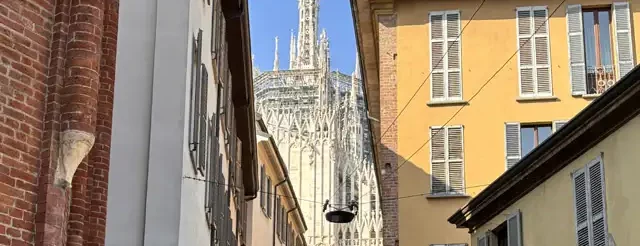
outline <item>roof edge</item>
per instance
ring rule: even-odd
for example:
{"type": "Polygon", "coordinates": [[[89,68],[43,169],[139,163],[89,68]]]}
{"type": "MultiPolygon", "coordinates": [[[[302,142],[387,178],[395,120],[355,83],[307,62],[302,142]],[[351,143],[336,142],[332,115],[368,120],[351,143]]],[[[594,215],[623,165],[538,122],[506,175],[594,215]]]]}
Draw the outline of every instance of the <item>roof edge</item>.
{"type": "Polygon", "coordinates": [[[585,152],[610,135],[640,113],[640,66],[636,66],[613,86],[581,111],[564,126],[524,157],[513,167],[505,172],[474,198],[448,218],[448,222],[455,225],[459,228],[468,228],[470,232],[483,225],[489,220],[527,194],[549,178],[561,170],[585,152]]]}

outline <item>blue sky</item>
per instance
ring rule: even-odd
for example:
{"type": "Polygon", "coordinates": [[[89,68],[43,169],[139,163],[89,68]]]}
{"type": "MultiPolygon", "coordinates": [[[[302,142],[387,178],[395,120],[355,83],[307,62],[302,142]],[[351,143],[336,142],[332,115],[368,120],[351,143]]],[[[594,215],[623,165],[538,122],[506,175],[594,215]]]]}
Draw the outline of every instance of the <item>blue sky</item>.
{"type": "MultiPolygon", "coordinates": [[[[279,51],[280,69],[288,69],[289,55],[289,44],[291,28],[297,33],[298,26],[298,17],[297,0],[249,0],[251,37],[252,52],[255,56],[255,64],[263,71],[273,69],[274,49],[274,37],[279,36],[279,51]]],[[[348,0],[320,0],[320,28],[318,32],[325,28],[329,37],[332,70],[336,70],[349,74],[354,70],[356,46],[351,11],[348,0]]]]}

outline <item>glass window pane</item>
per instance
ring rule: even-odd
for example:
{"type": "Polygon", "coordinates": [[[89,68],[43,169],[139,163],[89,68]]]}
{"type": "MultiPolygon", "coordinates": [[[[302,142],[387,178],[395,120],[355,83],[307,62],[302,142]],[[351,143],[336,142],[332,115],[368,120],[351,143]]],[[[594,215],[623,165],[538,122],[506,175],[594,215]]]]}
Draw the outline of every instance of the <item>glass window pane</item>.
{"type": "Polygon", "coordinates": [[[538,144],[542,143],[545,140],[552,134],[552,130],[551,126],[542,126],[538,127],[538,137],[539,141],[538,144]]]}
{"type": "Polygon", "coordinates": [[[534,148],[534,131],[532,127],[522,127],[521,130],[521,154],[523,157],[534,148]]]}
{"type": "Polygon", "coordinates": [[[612,58],[611,52],[612,50],[611,41],[610,18],[610,12],[607,10],[602,10],[598,12],[599,39],[600,41],[600,48],[599,46],[601,56],[600,61],[603,66],[607,67],[612,65],[612,58]]]}
{"type": "Polygon", "coordinates": [[[595,37],[594,30],[595,20],[593,12],[583,12],[583,29],[584,41],[585,55],[586,63],[587,67],[593,68],[596,64],[595,51],[595,37]]]}

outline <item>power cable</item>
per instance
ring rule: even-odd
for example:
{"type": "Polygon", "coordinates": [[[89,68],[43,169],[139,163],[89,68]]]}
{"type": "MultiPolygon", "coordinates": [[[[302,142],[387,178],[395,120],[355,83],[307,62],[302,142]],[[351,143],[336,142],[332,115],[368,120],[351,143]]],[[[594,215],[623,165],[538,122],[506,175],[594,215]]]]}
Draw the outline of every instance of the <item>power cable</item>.
{"type": "MultiPolygon", "coordinates": [[[[459,39],[466,29],[468,25],[472,22],[476,15],[483,6],[486,1],[487,0],[483,0],[478,6],[469,19],[469,20],[464,26],[456,38],[455,42],[448,46],[447,50],[436,64],[430,71],[426,77],[415,91],[414,93],[399,112],[391,123],[381,135],[378,141],[373,144],[374,148],[379,144],[380,144],[384,136],[390,129],[395,123],[400,116],[406,109],[411,102],[416,96],[421,89],[426,83],[431,76],[435,68],[439,66],[450,50],[454,45],[459,43],[459,39]]],[[[342,187],[343,182],[339,182],[337,190],[332,194],[332,196],[339,192],[342,187]]],[[[356,170],[359,168],[354,168],[346,177],[350,176],[356,170]]],[[[366,158],[363,158],[359,166],[361,166],[366,158]]]]}
{"type": "MultiPolygon", "coordinates": [[[[497,75],[518,53],[522,47],[530,42],[531,40],[541,27],[547,26],[548,21],[566,1],[567,0],[562,0],[558,6],[549,14],[542,25],[538,26],[531,36],[527,40],[527,41],[520,45],[518,49],[505,61],[502,65],[474,94],[468,101],[468,103],[463,105],[443,124],[440,125],[446,126],[450,121],[458,115],[460,111],[468,105],[497,75]]],[[[396,172],[423,148],[430,142],[433,136],[439,134],[442,129],[445,128],[440,128],[436,133],[431,135],[427,141],[426,141],[415,151],[402,163],[397,168],[392,171],[396,172]]]]}

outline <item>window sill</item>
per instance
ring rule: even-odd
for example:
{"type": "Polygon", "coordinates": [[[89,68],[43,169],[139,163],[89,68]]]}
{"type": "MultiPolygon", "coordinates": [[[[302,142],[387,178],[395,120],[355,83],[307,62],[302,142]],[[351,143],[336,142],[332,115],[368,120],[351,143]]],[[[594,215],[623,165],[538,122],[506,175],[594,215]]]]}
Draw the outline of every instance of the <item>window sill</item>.
{"type": "Polygon", "coordinates": [[[601,95],[603,94],[584,94],[583,93],[582,98],[589,99],[593,99],[597,98],[601,95]]]}
{"type": "Polygon", "coordinates": [[[467,198],[472,197],[466,194],[456,193],[442,193],[438,194],[430,194],[425,197],[428,199],[438,199],[455,198],[467,198]]]}
{"type": "Polygon", "coordinates": [[[468,101],[464,100],[439,100],[433,101],[434,100],[427,102],[427,105],[432,107],[443,106],[448,106],[463,105],[467,105],[468,103],[468,101]]]}
{"type": "Polygon", "coordinates": [[[516,101],[521,102],[528,102],[545,101],[558,101],[558,98],[555,96],[537,96],[525,97],[521,96],[517,98],[516,101]]]}

